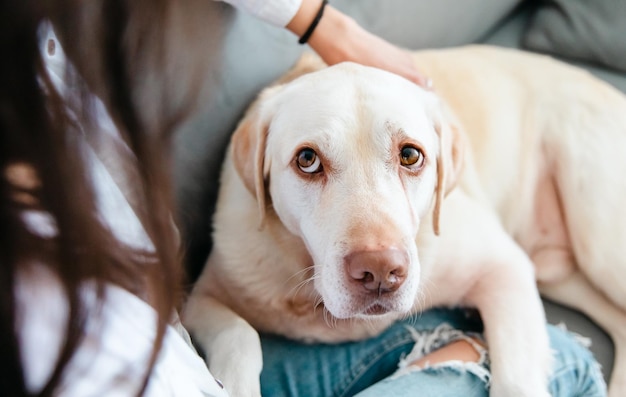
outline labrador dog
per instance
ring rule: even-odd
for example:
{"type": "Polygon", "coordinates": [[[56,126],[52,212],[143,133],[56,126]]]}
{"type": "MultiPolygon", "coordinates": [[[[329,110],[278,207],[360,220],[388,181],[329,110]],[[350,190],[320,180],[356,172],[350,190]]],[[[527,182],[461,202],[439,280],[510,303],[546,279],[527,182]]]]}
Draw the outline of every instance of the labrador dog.
{"type": "Polygon", "coordinates": [[[626,157],[626,98],[614,89],[579,70],[543,56],[481,46],[414,53],[415,65],[436,82],[436,92],[429,92],[391,73],[350,63],[327,67],[312,55],[305,56],[291,72],[260,94],[236,129],[224,165],[214,227],[214,249],[185,307],[184,322],[206,354],[209,368],[235,396],[260,396],[259,374],[263,365],[258,330],[305,341],[336,342],[369,338],[404,316],[436,306],[465,306],[477,308],[482,316],[491,360],[491,396],[548,396],[547,380],[551,371],[551,355],[539,289],[548,297],[586,312],[612,335],[617,351],[610,395],[626,395],[626,256],[622,250],[626,241],[626,157]]]}

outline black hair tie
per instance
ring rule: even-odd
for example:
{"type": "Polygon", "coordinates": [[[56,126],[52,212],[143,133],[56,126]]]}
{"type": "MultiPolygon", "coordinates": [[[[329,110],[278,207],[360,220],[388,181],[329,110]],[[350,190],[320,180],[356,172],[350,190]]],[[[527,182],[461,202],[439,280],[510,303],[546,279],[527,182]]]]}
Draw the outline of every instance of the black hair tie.
{"type": "Polygon", "coordinates": [[[322,17],[325,7],[326,6],[328,2],[327,0],[323,0],[321,5],[315,17],[308,28],[298,41],[299,44],[305,44],[308,40],[314,31],[322,17]]]}

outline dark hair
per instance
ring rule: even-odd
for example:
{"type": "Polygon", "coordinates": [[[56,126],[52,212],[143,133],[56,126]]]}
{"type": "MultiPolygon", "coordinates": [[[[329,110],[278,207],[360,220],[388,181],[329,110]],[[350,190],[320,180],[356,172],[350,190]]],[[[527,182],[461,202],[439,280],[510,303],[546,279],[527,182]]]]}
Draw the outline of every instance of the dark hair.
{"type": "MultiPolygon", "coordinates": [[[[79,297],[79,286],[87,280],[95,281],[101,305],[105,283],[114,283],[146,300],[158,313],[157,336],[152,358],[139,394],[143,391],[161,345],[167,323],[180,300],[181,269],[176,234],[172,226],[173,204],[169,179],[168,146],[169,133],[183,113],[156,109],[148,118],[138,112],[138,100],[132,90],[134,76],[150,62],[153,73],[159,73],[164,62],[161,36],[167,26],[168,3],[161,0],[106,0],[91,2],[64,0],[29,0],[11,1],[1,0],[0,5],[0,40],[3,59],[0,65],[0,366],[0,389],[5,396],[27,395],[16,329],[16,276],[38,258],[59,277],[69,306],[67,335],[53,374],[39,396],[53,395],[62,380],[63,372],[81,341],[87,316],[98,307],[89,307],[79,297]],[[135,191],[143,212],[138,215],[155,248],[155,252],[138,252],[119,242],[97,217],[93,190],[79,147],[80,141],[75,122],[67,116],[67,108],[74,105],[87,140],[98,134],[89,111],[91,93],[96,93],[104,103],[136,161],[128,166],[136,177],[135,191]],[[68,55],[84,82],[80,91],[70,98],[61,95],[55,91],[46,73],[40,53],[38,31],[46,20],[52,21],[68,55]],[[57,235],[51,240],[29,232],[21,218],[23,211],[30,208],[41,209],[50,214],[56,223],[57,235]],[[16,165],[32,171],[34,182],[23,186],[8,177],[9,170],[16,165]]],[[[77,78],[68,69],[67,78],[77,78]]]]}

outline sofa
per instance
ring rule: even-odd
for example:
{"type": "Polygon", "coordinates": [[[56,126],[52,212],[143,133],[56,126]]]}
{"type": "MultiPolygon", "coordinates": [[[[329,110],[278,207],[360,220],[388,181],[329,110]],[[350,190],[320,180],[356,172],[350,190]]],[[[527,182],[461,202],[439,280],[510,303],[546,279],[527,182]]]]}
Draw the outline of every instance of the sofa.
{"type": "MultiPolygon", "coordinates": [[[[548,0],[534,1],[504,0],[384,0],[333,0],[332,5],[350,15],[368,30],[400,46],[410,49],[437,48],[483,43],[545,53],[582,67],[626,93],[626,25],[619,22],[626,19],[626,2],[618,0],[548,0]]],[[[221,162],[231,133],[246,107],[260,90],[292,66],[307,46],[297,45],[297,38],[287,31],[260,21],[221,2],[191,1],[184,11],[192,21],[204,21],[204,30],[210,32],[203,52],[193,54],[206,65],[203,70],[199,106],[190,118],[178,128],[174,137],[174,176],[180,226],[183,238],[190,284],[198,276],[211,249],[211,216],[215,206],[221,162]]],[[[610,338],[584,315],[545,300],[549,323],[560,324],[592,341],[591,349],[602,366],[606,378],[611,373],[613,358],[613,346],[610,338]]]]}

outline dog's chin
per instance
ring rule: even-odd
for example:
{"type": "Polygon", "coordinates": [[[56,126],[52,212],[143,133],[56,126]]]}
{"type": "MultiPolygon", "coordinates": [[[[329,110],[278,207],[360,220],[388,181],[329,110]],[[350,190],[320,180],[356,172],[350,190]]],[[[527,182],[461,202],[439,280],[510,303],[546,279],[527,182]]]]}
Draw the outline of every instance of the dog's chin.
{"type": "Polygon", "coordinates": [[[382,319],[390,317],[396,318],[405,315],[409,310],[411,306],[405,307],[403,305],[391,304],[385,302],[375,301],[368,304],[353,305],[348,308],[343,307],[339,308],[334,308],[330,305],[326,304],[326,308],[335,318],[342,319],[358,318],[359,319],[382,319]]]}
{"type": "Polygon", "coordinates": [[[328,285],[323,283],[316,285],[321,300],[327,313],[338,319],[384,319],[391,317],[398,318],[408,315],[414,308],[416,292],[415,284],[410,280],[406,280],[404,284],[396,291],[380,294],[369,293],[365,289],[354,291],[347,291],[349,288],[342,285],[337,286],[332,284],[328,285]]]}
{"type": "Polygon", "coordinates": [[[364,319],[382,319],[390,317],[397,318],[405,313],[401,311],[395,310],[389,308],[384,305],[378,303],[374,303],[355,315],[354,316],[355,318],[364,319]]]}

